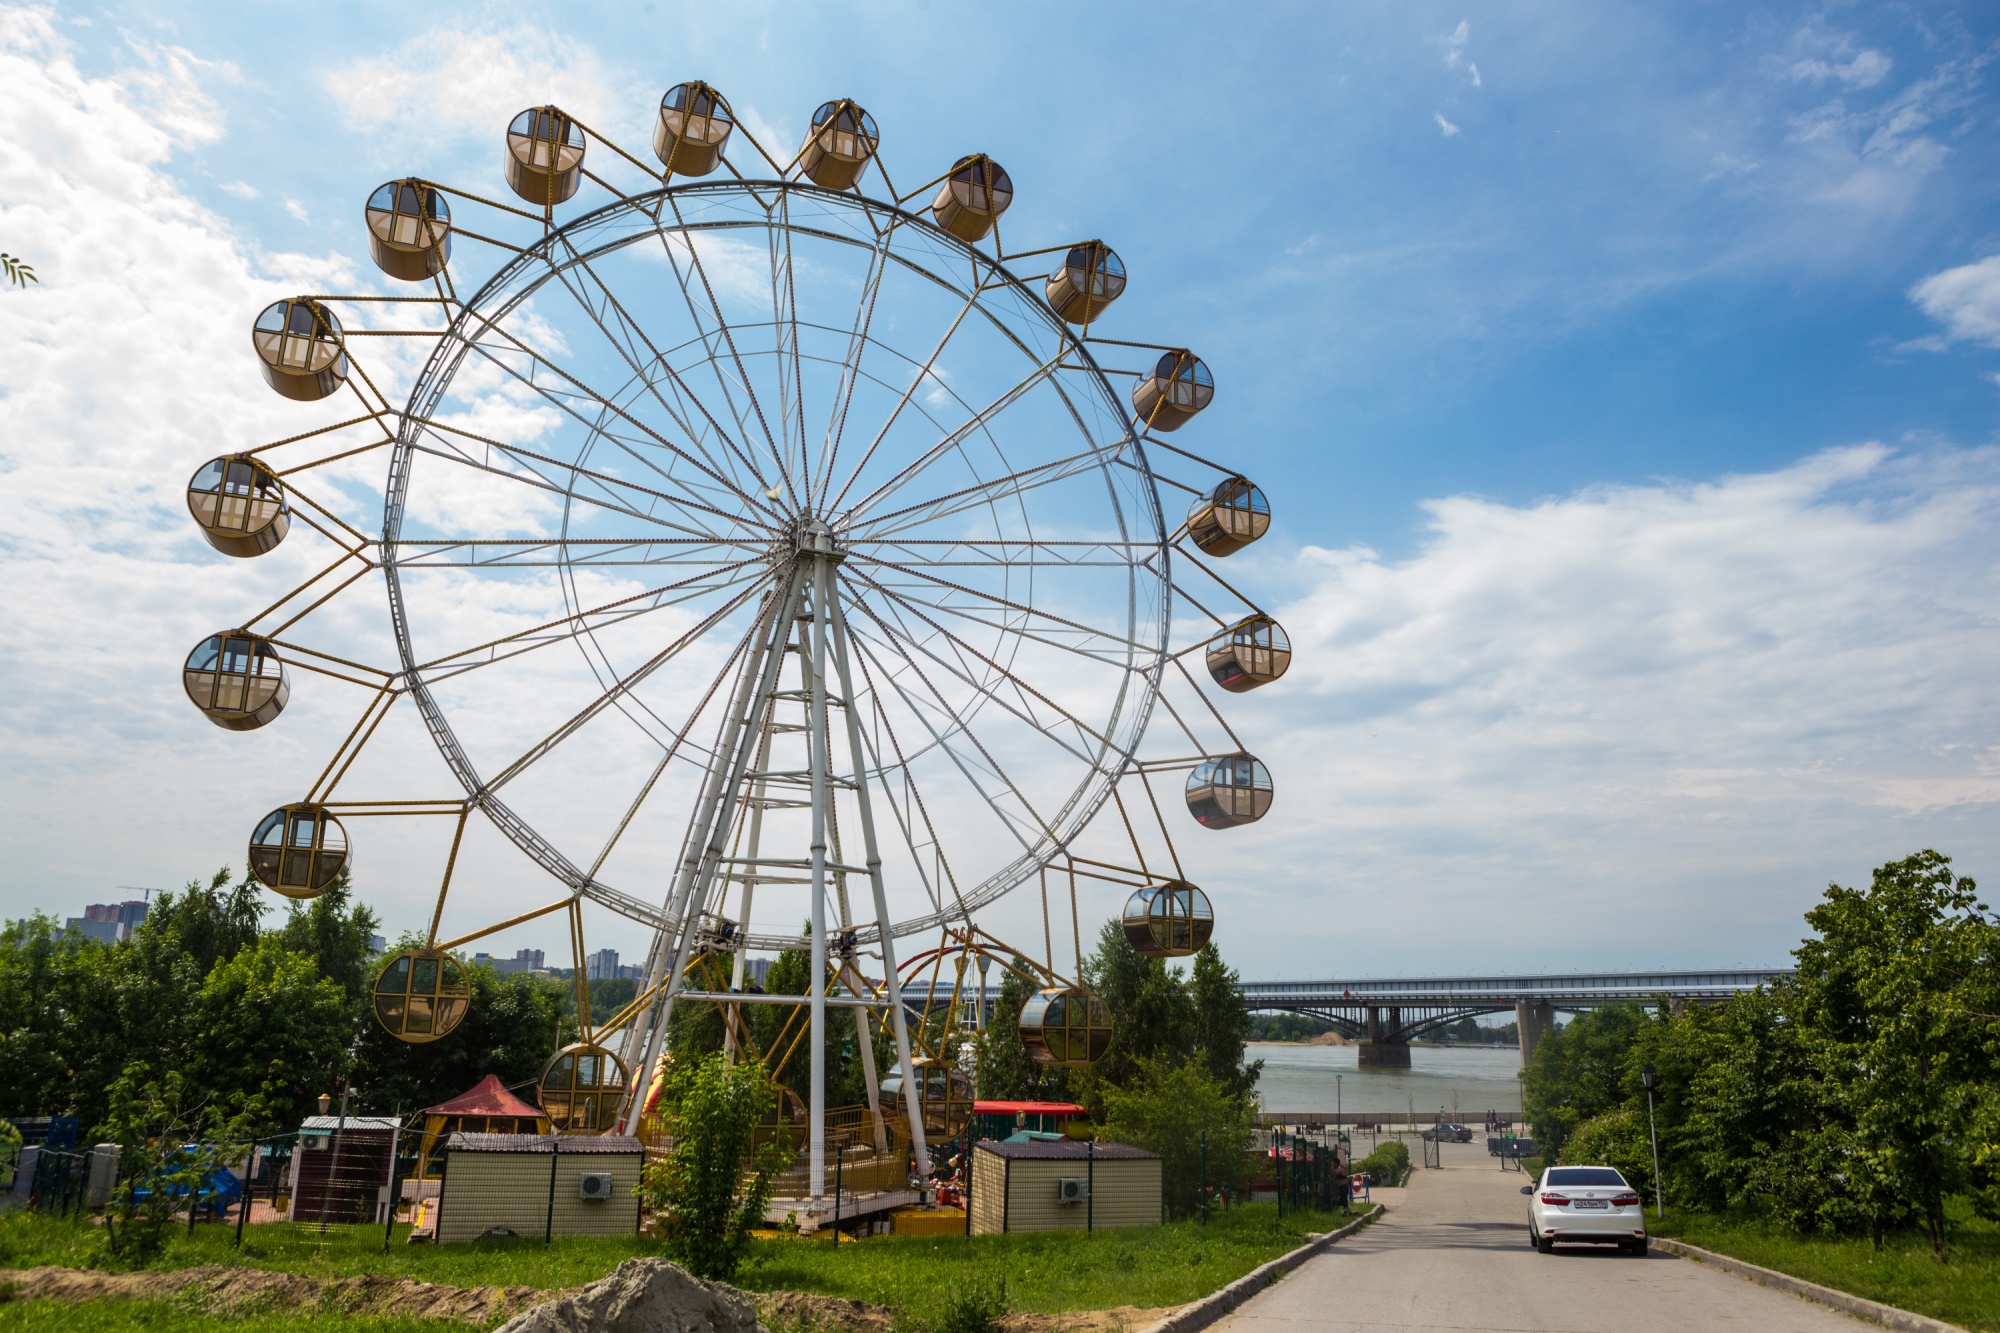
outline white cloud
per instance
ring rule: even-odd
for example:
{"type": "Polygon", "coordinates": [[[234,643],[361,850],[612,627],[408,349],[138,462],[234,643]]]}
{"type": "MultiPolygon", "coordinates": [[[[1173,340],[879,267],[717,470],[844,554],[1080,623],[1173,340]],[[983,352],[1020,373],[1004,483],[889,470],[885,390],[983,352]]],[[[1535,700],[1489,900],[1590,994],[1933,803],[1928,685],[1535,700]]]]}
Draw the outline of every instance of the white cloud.
{"type": "Polygon", "coordinates": [[[1508,966],[1780,961],[1819,885],[1930,844],[1959,853],[1975,867],[2000,851],[2000,703],[1990,689],[2000,658],[2000,451],[1899,461],[1879,445],[1833,450],[1783,470],[1704,483],[1607,487],[1519,507],[1464,496],[1430,503],[1430,538],[1414,558],[1391,562],[1366,549],[1307,549],[1298,559],[1310,591],[1277,611],[1297,651],[1286,680],[1231,703],[1232,723],[1271,766],[1279,785],[1274,816],[1219,853],[1198,842],[1204,873],[1264,939],[1284,921],[1281,970],[1441,971],[1506,957],[1508,966]],[[1314,936],[1291,908],[1304,895],[1339,907],[1339,925],[1314,936]],[[1409,940],[1416,902],[1429,923],[1409,940]]]}
{"type": "Polygon", "coordinates": [[[1480,75],[1478,67],[1475,63],[1468,62],[1468,71],[1471,82],[1474,87],[1483,87],[1483,81],[1480,75]]]}
{"type": "Polygon", "coordinates": [[[1448,68],[1458,68],[1465,59],[1465,51],[1469,41],[1469,21],[1462,20],[1451,33],[1438,37],[1431,37],[1426,39],[1428,43],[1444,48],[1443,61],[1448,68]]]}
{"type": "Polygon", "coordinates": [[[357,61],[328,73],[324,83],[356,129],[490,137],[496,144],[512,116],[532,105],[555,104],[605,132],[628,128],[639,111],[651,115],[646,98],[625,87],[589,47],[551,30],[523,25],[500,31],[469,31],[441,26],[419,35],[389,53],[357,61]]]}
{"type": "Polygon", "coordinates": [[[1440,129],[1442,137],[1448,138],[1458,135],[1461,131],[1459,126],[1446,119],[1442,113],[1434,113],[1434,119],[1440,129]]]}
{"type": "Polygon", "coordinates": [[[2000,255],[1993,256],[1931,275],[1911,288],[1909,295],[1927,314],[1945,326],[1949,339],[1976,341],[2000,347],[2000,255]]]}
{"type": "Polygon", "coordinates": [[[247,199],[255,199],[260,197],[261,192],[255,187],[246,182],[239,180],[220,184],[220,188],[226,193],[238,198],[247,199]]]}
{"type": "Polygon", "coordinates": [[[298,200],[287,198],[284,203],[285,211],[297,221],[304,222],[309,219],[309,214],[303,203],[298,200]]]}

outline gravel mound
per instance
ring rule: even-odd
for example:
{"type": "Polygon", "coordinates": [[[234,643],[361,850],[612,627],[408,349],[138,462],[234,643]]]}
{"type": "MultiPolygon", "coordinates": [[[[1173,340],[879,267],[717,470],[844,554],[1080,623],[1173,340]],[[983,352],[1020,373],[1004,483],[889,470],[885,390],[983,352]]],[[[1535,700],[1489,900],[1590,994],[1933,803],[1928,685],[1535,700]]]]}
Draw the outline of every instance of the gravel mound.
{"type": "Polygon", "coordinates": [[[680,1266],[663,1259],[639,1258],[625,1261],[607,1277],[525,1311],[499,1327],[496,1333],[767,1333],[749,1296],[729,1286],[697,1280],[680,1266]]]}

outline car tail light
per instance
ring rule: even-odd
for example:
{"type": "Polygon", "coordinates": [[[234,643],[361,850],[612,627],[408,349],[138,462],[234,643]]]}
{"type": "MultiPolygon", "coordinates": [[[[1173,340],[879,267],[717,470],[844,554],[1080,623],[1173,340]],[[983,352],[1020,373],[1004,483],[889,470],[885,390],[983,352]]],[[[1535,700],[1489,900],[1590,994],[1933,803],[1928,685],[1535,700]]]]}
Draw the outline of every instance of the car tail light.
{"type": "Polygon", "coordinates": [[[1557,1193],[1544,1193],[1539,1196],[1540,1202],[1546,1205],[1557,1206],[1567,1206],[1570,1201],[1567,1196],[1557,1193]]]}
{"type": "Polygon", "coordinates": [[[1640,1202],[1639,1196],[1635,1193],[1626,1193],[1614,1197],[1611,1202],[1614,1207],[1625,1207],[1638,1206],[1640,1202]]]}

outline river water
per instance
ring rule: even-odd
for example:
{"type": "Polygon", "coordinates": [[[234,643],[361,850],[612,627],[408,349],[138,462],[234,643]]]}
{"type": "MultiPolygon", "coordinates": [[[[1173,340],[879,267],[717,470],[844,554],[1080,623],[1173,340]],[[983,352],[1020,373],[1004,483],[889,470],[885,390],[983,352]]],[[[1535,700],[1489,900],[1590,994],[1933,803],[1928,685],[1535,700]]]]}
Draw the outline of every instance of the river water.
{"type": "Polygon", "coordinates": [[[1442,1108],[1447,1120],[1480,1125],[1488,1109],[1517,1114],[1521,1107],[1519,1051],[1511,1048],[1413,1047],[1410,1070],[1359,1069],[1357,1047],[1251,1043],[1246,1046],[1246,1061],[1264,1060],[1264,1069],[1256,1088],[1265,1112],[1307,1112],[1355,1114],[1412,1113],[1428,1121],[1442,1108]]]}

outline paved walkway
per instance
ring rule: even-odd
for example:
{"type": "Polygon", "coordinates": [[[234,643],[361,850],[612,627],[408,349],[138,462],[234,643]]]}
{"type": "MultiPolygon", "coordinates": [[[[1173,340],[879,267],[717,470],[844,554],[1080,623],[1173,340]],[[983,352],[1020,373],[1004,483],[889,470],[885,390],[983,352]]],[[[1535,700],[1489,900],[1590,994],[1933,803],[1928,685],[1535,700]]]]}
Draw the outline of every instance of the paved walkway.
{"type": "Polygon", "coordinates": [[[1418,1170],[1407,1189],[1375,1191],[1389,1210],[1383,1218],[1308,1262],[1215,1326],[1219,1333],[1418,1333],[1423,1330],[1488,1330],[1525,1333],[1684,1333],[1690,1330],[1753,1330],[1757,1333],[1857,1333],[1860,1321],[1718,1270],[1654,1251],[1643,1261],[1607,1247],[1561,1247],[1543,1257],[1528,1244],[1521,1174],[1501,1171],[1480,1145],[1445,1145],[1444,1169],[1418,1170]]]}

